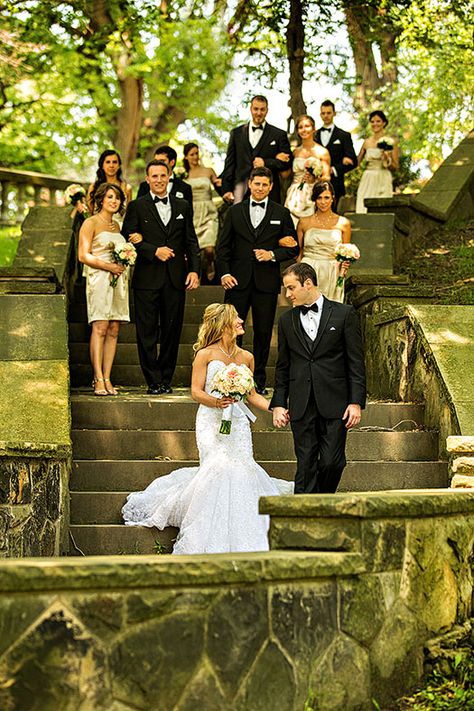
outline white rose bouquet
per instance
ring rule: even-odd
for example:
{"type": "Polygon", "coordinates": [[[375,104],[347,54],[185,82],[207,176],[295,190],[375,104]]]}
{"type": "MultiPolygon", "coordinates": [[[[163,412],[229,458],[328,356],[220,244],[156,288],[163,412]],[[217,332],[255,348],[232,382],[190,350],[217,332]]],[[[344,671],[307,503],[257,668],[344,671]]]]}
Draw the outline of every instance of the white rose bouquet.
{"type": "Polygon", "coordinates": [[[86,192],[83,186],[79,184],[71,184],[66,188],[64,192],[64,196],[66,203],[73,205],[77,210],[80,213],[85,216],[87,215],[87,207],[85,201],[86,192]]]}
{"type": "Polygon", "coordinates": [[[391,137],[385,136],[377,142],[377,148],[378,148],[384,151],[389,151],[393,150],[394,146],[394,141],[391,137]]]}
{"type": "MultiPolygon", "coordinates": [[[[336,261],[343,262],[347,261],[352,263],[356,261],[360,258],[360,252],[358,248],[355,244],[351,243],[340,243],[336,246],[335,255],[336,261]]],[[[344,284],[345,276],[340,275],[337,280],[336,285],[341,288],[344,284]]]]}
{"type": "MultiPolygon", "coordinates": [[[[232,363],[218,371],[213,378],[212,387],[212,391],[226,397],[230,397],[238,401],[242,401],[251,392],[254,387],[254,381],[252,372],[245,364],[237,365],[232,363]]],[[[219,433],[228,435],[231,431],[231,425],[233,404],[223,409],[222,414],[222,418],[219,433]]],[[[255,418],[247,407],[241,406],[245,413],[251,419],[255,418]]]]}
{"type": "MultiPolygon", "coordinates": [[[[125,267],[135,264],[137,254],[135,248],[132,243],[127,243],[118,250],[116,249],[116,245],[111,241],[108,246],[111,252],[112,258],[115,263],[124,265],[125,267]]],[[[113,274],[109,284],[114,288],[117,286],[118,280],[120,275],[113,274]]]]}
{"type": "MultiPolygon", "coordinates": [[[[322,168],[321,163],[319,159],[315,157],[310,157],[305,161],[304,166],[305,170],[309,172],[313,177],[317,178],[322,175],[322,168]]],[[[306,183],[303,180],[298,186],[298,190],[303,190],[306,183]]]]}

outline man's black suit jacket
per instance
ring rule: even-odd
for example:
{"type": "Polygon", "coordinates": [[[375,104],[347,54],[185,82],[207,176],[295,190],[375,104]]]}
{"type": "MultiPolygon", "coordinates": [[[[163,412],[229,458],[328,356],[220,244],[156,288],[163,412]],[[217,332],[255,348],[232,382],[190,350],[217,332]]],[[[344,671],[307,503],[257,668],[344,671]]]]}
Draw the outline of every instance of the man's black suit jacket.
{"type": "MultiPolygon", "coordinates": [[[[193,214],[193,198],[191,186],[181,179],[173,174],[173,179],[171,183],[171,187],[170,194],[178,198],[184,199],[191,205],[191,217],[193,214]]],[[[150,188],[147,181],[142,181],[139,186],[136,197],[137,199],[145,195],[150,193],[150,188]]]]}
{"type": "Polygon", "coordinates": [[[220,277],[229,273],[237,279],[238,285],[233,288],[238,291],[247,288],[252,278],[260,290],[268,293],[280,291],[281,285],[279,262],[296,258],[299,251],[298,246],[291,248],[279,247],[278,240],[286,235],[296,238],[294,225],[289,210],[269,199],[265,215],[257,230],[253,227],[250,218],[250,200],[245,200],[239,204],[231,206],[227,211],[222,231],[216,249],[217,266],[220,277]],[[254,256],[254,248],[274,251],[275,261],[258,262],[254,256]]]}
{"type": "MultiPolygon", "coordinates": [[[[354,149],[351,134],[343,130],[336,126],[334,126],[329,143],[326,147],[330,154],[331,162],[331,167],[335,168],[337,175],[332,174],[331,179],[337,198],[345,194],[344,175],[350,171],[357,167],[357,158],[354,149]],[[344,165],[342,161],[344,157],[348,157],[353,161],[353,165],[344,165]]],[[[315,137],[316,141],[322,145],[321,140],[321,127],[316,132],[315,137]]]]}
{"type": "Polygon", "coordinates": [[[279,172],[291,167],[291,150],[288,137],[285,131],[266,123],[259,141],[254,149],[251,145],[249,139],[249,123],[233,128],[230,134],[224,168],[221,175],[222,181],[222,194],[233,190],[238,183],[246,182],[253,167],[253,161],[255,157],[260,157],[265,161],[265,166],[271,170],[273,175],[273,186],[269,197],[276,202],[280,202],[280,191],[279,172]],[[290,162],[279,161],[275,156],[282,151],[290,155],[290,162]]]}
{"type": "Polygon", "coordinates": [[[282,314],[278,326],[278,356],[275,374],[275,388],[270,407],[289,407],[290,420],[298,420],[304,416],[312,389],[316,402],[317,408],[321,416],[327,419],[341,418],[348,404],[359,404],[361,408],[365,407],[366,393],[364,357],[358,317],[353,307],[329,300],[324,298],[322,313],[317,335],[311,347],[301,324],[300,310],[297,306],[282,314]]]}
{"type": "Polygon", "coordinates": [[[172,214],[169,223],[165,226],[149,193],[129,203],[121,232],[127,240],[130,233],[137,232],[142,235],[143,241],[136,245],[137,259],[134,269],[132,287],[138,289],[159,289],[164,285],[167,272],[174,287],[184,290],[187,272],[199,272],[200,258],[199,245],[194,228],[189,204],[186,200],[169,196],[172,214]],[[175,256],[164,263],[155,256],[157,247],[168,246],[174,251],[175,256]]]}

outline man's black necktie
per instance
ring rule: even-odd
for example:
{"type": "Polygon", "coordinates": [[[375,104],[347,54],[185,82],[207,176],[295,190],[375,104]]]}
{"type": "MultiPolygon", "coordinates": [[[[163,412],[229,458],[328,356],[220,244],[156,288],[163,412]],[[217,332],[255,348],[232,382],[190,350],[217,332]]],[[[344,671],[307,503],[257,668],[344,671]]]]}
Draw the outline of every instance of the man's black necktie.
{"type": "Polygon", "coordinates": [[[316,313],[319,311],[317,303],[313,303],[311,306],[302,305],[299,307],[302,314],[305,315],[310,311],[314,311],[316,313]]]}
{"type": "Polygon", "coordinates": [[[252,124],[252,130],[254,131],[258,130],[262,130],[263,132],[263,126],[259,125],[260,126],[253,126],[252,124]]]}
{"type": "Polygon", "coordinates": [[[157,196],[154,197],[154,202],[157,203],[164,203],[162,204],[167,205],[168,201],[168,197],[165,197],[161,198],[157,196]]]}
{"type": "Polygon", "coordinates": [[[265,209],[265,204],[262,202],[258,202],[252,201],[251,204],[252,207],[259,207],[263,209],[265,209]]]}

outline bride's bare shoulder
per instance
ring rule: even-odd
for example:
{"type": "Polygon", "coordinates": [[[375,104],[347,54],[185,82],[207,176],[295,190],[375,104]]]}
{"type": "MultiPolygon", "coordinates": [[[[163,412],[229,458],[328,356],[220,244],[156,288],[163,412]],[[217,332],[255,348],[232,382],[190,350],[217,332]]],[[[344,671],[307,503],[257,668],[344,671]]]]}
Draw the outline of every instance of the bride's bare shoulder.
{"type": "Polygon", "coordinates": [[[253,354],[249,351],[243,349],[239,349],[238,353],[243,363],[249,367],[253,366],[254,362],[254,358],[253,354]]]}

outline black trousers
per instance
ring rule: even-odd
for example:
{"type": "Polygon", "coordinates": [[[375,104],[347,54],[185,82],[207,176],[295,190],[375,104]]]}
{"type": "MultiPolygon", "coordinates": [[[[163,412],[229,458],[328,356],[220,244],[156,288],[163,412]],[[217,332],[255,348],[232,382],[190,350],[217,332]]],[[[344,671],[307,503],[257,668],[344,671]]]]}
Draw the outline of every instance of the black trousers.
{"type": "Polygon", "coordinates": [[[290,422],[293,434],[295,451],[297,459],[297,469],[295,479],[295,493],[334,493],[340,481],[346,463],[345,450],[347,431],[343,419],[326,419],[319,414],[313,392],[311,394],[305,413],[301,419],[290,422]]]}
{"type": "MultiPolygon", "coordinates": [[[[251,308],[254,334],[253,343],[253,352],[255,363],[254,379],[257,387],[264,389],[266,382],[266,367],[268,359],[277,304],[278,294],[260,291],[252,282],[247,288],[242,290],[230,289],[225,292],[225,303],[230,303],[235,307],[239,315],[245,322],[251,308]]],[[[238,338],[238,343],[240,346],[243,338],[238,338]]]]}
{"type": "Polygon", "coordinates": [[[140,365],[146,381],[148,385],[161,384],[170,386],[176,365],[184,315],[185,297],[185,290],[175,288],[167,276],[163,288],[146,290],[134,289],[134,298],[137,342],[140,365]],[[157,347],[158,341],[160,345],[159,356],[157,347]]]}

